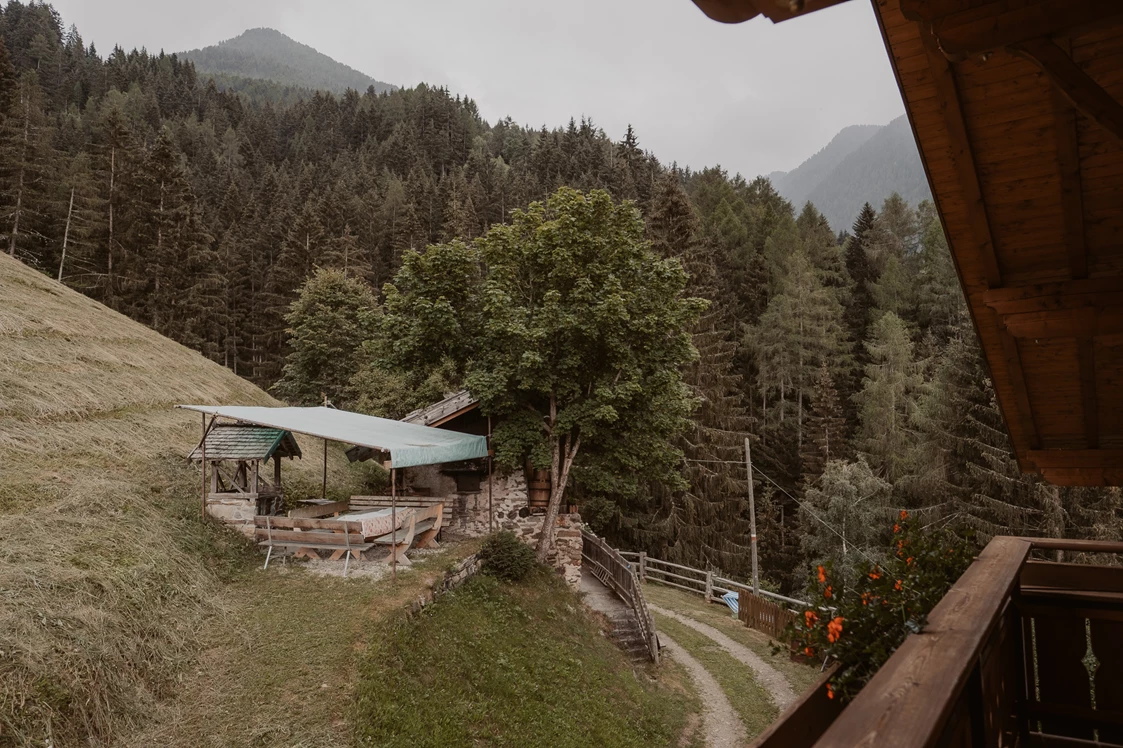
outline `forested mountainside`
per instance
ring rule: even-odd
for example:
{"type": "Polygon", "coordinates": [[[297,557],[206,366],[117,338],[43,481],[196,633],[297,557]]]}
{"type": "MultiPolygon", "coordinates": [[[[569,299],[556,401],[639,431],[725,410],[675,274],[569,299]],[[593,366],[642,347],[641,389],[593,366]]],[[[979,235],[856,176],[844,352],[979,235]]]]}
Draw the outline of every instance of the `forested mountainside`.
{"type": "MultiPolygon", "coordinates": [[[[767,176],[778,192],[795,206],[802,207],[813,190],[819,186],[843,160],[880,131],[883,126],[875,125],[853,125],[843,129],[822,149],[789,172],[775,172],[767,176]]],[[[853,217],[843,222],[847,226],[853,222],[853,217]]]]}
{"type": "MultiPolygon", "coordinates": [[[[586,119],[553,130],[482,121],[474,102],[428,86],[383,93],[318,93],[285,106],[203,85],[193,65],[176,57],[116,49],[104,59],[46,5],[11,1],[0,16],[0,239],[7,252],[268,388],[279,380],[288,346],[286,313],[316,266],[336,268],[370,285],[373,305],[407,253],[453,238],[471,241],[511,212],[562,187],[601,188],[640,207],[656,251],[681,258],[692,276],[692,291],[714,302],[692,333],[700,356],[685,375],[701,403],[683,443],[688,491],[669,491],[655,484],[637,496],[573,485],[586,519],[621,546],[743,574],[748,566],[743,436],[754,435],[754,462],[763,473],[757,492],[765,572],[777,582],[790,582],[810,560],[842,556],[879,543],[894,511],[908,507],[929,522],[954,522],[981,532],[1118,537],[1118,492],[1053,488],[1017,473],[939,223],[929,202],[911,204],[894,195],[864,208],[855,225],[832,225],[816,207],[793,208],[764,177],[748,181],[715,168],[671,171],[643,149],[631,128],[616,141],[586,119]],[[836,238],[843,228],[853,234],[842,246],[836,238]]],[[[399,416],[427,393],[458,384],[426,371],[430,390],[386,379],[375,353],[354,343],[355,379],[331,383],[340,393],[335,405],[399,416]]],[[[833,170],[876,143],[876,134],[833,170]]]]}
{"type": "Polygon", "coordinates": [[[237,87],[245,79],[261,79],[300,89],[321,90],[342,94],[349,89],[364,92],[373,87],[375,94],[395,90],[395,86],[379,81],[275,30],[267,28],[249,29],[239,36],[212,46],[180,53],[179,58],[191,61],[203,78],[214,77],[219,81],[237,87]]]}
{"type": "Polygon", "coordinates": [[[855,126],[845,128],[823,149],[791,172],[772,174],[772,180],[778,192],[798,209],[807,201],[811,201],[835,228],[844,229],[854,223],[866,201],[876,206],[895,192],[913,205],[932,197],[907,117],[903,115],[883,127],[855,126]]]}

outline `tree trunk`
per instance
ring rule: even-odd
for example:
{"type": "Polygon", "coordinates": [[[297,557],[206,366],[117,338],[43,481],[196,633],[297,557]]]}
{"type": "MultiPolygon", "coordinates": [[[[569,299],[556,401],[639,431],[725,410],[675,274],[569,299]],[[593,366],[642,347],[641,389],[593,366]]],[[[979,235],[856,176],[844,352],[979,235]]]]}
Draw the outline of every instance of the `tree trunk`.
{"type": "Polygon", "coordinates": [[[20,225],[20,221],[23,211],[23,202],[27,162],[29,154],[30,102],[25,94],[24,105],[23,149],[20,162],[14,214],[13,228],[9,240],[9,255],[14,257],[16,248],[20,225]]]}
{"type": "Polygon", "coordinates": [[[571,444],[566,446],[563,453],[561,437],[553,440],[553,461],[551,475],[551,494],[543,524],[537,552],[537,558],[540,563],[545,563],[553,546],[556,523],[568,478],[569,471],[580,446],[580,437],[577,437],[571,444]]]}
{"type": "Polygon", "coordinates": [[[58,276],[57,281],[62,282],[69,233],[73,211],[75,188],[72,188],[64,234],[58,276]]]}

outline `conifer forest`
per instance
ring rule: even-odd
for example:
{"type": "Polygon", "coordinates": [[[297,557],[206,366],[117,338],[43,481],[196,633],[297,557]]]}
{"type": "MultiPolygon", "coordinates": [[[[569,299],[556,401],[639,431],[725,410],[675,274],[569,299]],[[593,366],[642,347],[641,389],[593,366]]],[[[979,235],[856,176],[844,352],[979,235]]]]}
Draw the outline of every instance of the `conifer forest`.
{"type": "Polygon", "coordinates": [[[998,534],[1117,538],[1123,526],[1118,489],[1057,488],[1018,473],[936,211],[930,202],[911,205],[896,196],[865,208],[853,226],[830,226],[813,204],[791,205],[762,177],[747,179],[715,167],[696,170],[660,162],[633,130],[608,134],[587,118],[549,128],[482,120],[474,101],[433,86],[336,94],[262,83],[236,91],[221,89],[177,56],[116,48],[103,55],[47,6],[9,1],[0,15],[0,236],[3,252],[191,348],[295,404],[319,404],[324,393],[338,406],[396,418],[463,385],[451,367],[402,374],[384,367],[378,336],[385,291],[407,257],[431,244],[474,241],[532,202],[545,200],[561,187],[607,191],[616,201],[632,201],[641,213],[652,250],[663,258],[678,258],[688,273],[688,294],[712,302],[690,331],[697,356],[682,372],[697,404],[679,441],[681,480],[638,479],[616,493],[606,484],[570,484],[585,520],[619,547],[742,576],[748,574],[749,519],[744,440],[751,435],[762,574],[777,587],[800,586],[808,563],[884,545],[895,515],[906,508],[921,526],[953,526],[984,540],[998,534]],[[310,390],[300,387],[298,340],[312,301],[300,291],[312,277],[356,311],[327,326],[333,366],[310,390]],[[332,288],[319,271],[339,271],[348,281],[332,288]]]}

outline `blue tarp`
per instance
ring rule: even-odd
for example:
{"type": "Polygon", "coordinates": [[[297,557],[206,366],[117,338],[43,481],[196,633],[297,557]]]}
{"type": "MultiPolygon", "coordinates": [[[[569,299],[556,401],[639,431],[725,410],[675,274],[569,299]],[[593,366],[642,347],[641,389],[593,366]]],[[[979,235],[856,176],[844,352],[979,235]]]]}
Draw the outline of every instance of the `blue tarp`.
{"type": "Polygon", "coordinates": [[[282,407],[179,405],[177,407],[253,424],[270,427],[387,452],[391,455],[392,467],[399,468],[452,462],[487,457],[487,437],[465,434],[448,430],[413,424],[324,407],[282,407]]]}
{"type": "Polygon", "coordinates": [[[731,591],[722,596],[721,598],[728,606],[732,611],[732,612],[735,617],[739,615],[739,595],[736,591],[731,591]]]}

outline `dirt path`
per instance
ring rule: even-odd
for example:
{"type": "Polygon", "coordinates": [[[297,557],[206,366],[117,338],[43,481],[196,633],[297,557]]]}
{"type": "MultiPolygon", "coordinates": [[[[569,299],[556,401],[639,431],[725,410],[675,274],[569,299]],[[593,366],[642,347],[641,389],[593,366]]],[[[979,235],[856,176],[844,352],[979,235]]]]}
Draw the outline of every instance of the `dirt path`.
{"type": "Polygon", "coordinates": [[[747,743],[747,735],[743,724],[720,685],[712,675],[695,659],[664,633],[659,633],[659,639],[664,651],[681,664],[687,671],[703,704],[702,719],[706,748],[739,748],[747,743]]]}
{"type": "MultiPolygon", "coordinates": [[[[796,695],[785,677],[753,651],[732,639],[720,631],[704,623],[670,610],[649,603],[648,608],[654,612],[668,617],[691,628],[709,638],[726,650],[729,654],[752,670],[759,683],[767,690],[775,704],[782,711],[795,699],[796,695]]],[[[660,641],[664,640],[664,634],[660,633],[660,641]]]]}

